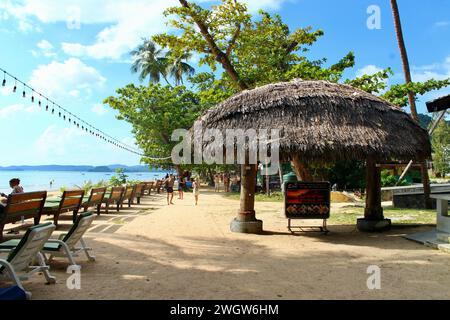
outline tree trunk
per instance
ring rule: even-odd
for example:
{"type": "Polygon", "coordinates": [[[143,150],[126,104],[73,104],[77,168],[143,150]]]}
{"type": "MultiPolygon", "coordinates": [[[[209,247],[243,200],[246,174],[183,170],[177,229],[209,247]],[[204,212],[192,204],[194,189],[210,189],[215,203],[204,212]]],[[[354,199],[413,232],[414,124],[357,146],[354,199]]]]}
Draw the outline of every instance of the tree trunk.
{"type": "MultiPolygon", "coordinates": [[[[249,88],[247,84],[243,82],[230,60],[228,56],[218,47],[213,37],[210,33],[206,24],[196,14],[192,13],[190,15],[199,28],[200,32],[205,40],[208,44],[209,48],[215,59],[219,62],[230,77],[239,87],[241,90],[245,90],[249,88]]],[[[187,9],[191,9],[188,1],[184,0],[179,0],[180,4],[187,9]]]]}
{"type": "MultiPolygon", "coordinates": [[[[397,1],[395,0],[391,0],[392,13],[393,13],[395,29],[401,56],[405,79],[407,84],[411,83],[412,81],[410,69],[409,60],[404,40],[400,16],[397,1]]],[[[431,191],[428,169],[425,161],[421,163],[421,170],[422,180],[424,187],[425,204],[426,208],[431,209],[432,205],[430,197],[431,191]]],[[[409,93],[408,96],[411,112],[413,119],[419,122],[416,104],[415,97],[413,93],[409,93]]]]}
{"type": "Polygon", "coordinates": [[[366,198],[365,219],[370,220],[384,220],[383,209],[381,203],[381,169],[376,166],[376,162],[374,158],[371,157],[367,159],[366,168],[366,179],[367,183],[366,190],[366,198]]]}
{"type": "Polygon", "coordinates": [[[292,165],[299,181],[309,182],[313,182],[313,178],[311,174],[310,174],[306,164],[305,163],[301,161],[300,157],[298,155],[294,155],[292,161],[292,165]]]}
{"type": "MultiPolygon", "coordinates": [[[[407,84],[412,82],[410,69],[409,60],[404,40],[401,22],[398,6],[396,0],[391,0],[392,14],[393,12],[395,30],[400,51],[404,73],[405,79],[407,84]]],[[[410,104],[412,117],[416,120],[418,120],[418,115],[415,100],[414,94],[410,92],[408,96],[410,104]]]]}
{"type": "Polygon", "coordinates": [[[242,221],[256,221],[254,206],[255,200],[256,180],[258,165],[241,165],[241,182],[240,211],[238,215],[237,220],[242,221]]]}

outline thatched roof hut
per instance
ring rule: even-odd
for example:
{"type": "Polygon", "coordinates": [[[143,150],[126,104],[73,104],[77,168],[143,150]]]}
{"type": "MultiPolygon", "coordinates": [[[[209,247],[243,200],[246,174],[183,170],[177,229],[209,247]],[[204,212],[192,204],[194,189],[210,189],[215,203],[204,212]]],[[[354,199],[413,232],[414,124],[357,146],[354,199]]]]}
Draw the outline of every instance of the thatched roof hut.
{"type": "MultiPolygon", "coordinates": [[[[307,163],[312,161],[329,162],[354,159],[365,160],[367,169],[367,187],[365,219],[358,220],[358,228],[367,231],[384,230],[390,228],[390,220],[384,219],[381,203],[381,182],[380,169],[376,163],[389,160],[423,160],[431,157],[431,145],[428,133],[404,111],[380,98],[350,86],[322,81],[307,81],[295,80],[290,82],[271,84],[237,94],[207,112],[199,119],[203,129],[220,129],[225,136],[228,129],[280,129],[280,157],[285,160],[292,160],[298,177],[304,181],[311,181],[307,163]]],[[[232,230],[237,232],[252,233],[262,233],[262,221],[256,220],[254,208],[255,181],[257,166],[246,164],[242,166],[241,208],[237,218],[232,223],[232,230]]]]}
{"type": "Polygon", "coordinates": [[[350,86],[322,81],[307,81],[296,80],[289,82],[272,84],[239,93],[206,112],[201,118],[203,128],[232,129],[281,129],[280,152],[284,159],[295,153],[305,160],[330,160],[328,161],[355,159],[365,160],[372,155],[379,160],[422,160],[431,157],[431,146],[428,133],[404,111],[380,98],[350,86]]]}

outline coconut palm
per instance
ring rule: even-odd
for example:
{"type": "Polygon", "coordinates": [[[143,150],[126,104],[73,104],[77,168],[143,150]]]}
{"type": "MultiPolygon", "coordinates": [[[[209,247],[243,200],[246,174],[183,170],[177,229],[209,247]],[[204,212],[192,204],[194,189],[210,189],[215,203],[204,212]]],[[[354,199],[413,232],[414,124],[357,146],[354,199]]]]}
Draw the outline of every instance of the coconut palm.
{"type": "Polygon", "coordinates": [[[195,73],[195,69],[185,61],[187,61],[193,56],[187,52],[180,55],[174,55],[170,52],[168,53],[169,61],[167,67],[167,73],[170,77],[174,79],[176,85],[183,85],[183,75],[189,76],[193,76],[195,73]]]}
{"type": "Polygon", "coordinates": [[[167,79],[167,72],[166,74],[168,60],[161,49],[158,48],[156,44],[152,41],[148,39],[143,39],[143,43],[130,53],[133,57],[134,61],[131,70],[134,73],[139,73],[139,77],[140,81],[144,81],[148,77],[150,83],[156,83],[160,82],[162,76],[169,86],[170,84],[167,79]]]}
{"type": "MultiPolygon", "coordinates": [[[[403,66],[405,79],[407,84],[412,82],[409,61],[403,34],[402,26],[397,2],[396,0],[391,0],[391,5],[397,39],[403,66]]],[[[431,208],[431,203],[430,196],[431,190],[429,176],[427,167],[426,162],[422,162],[421,165],[422,178],[424,187],[425,203],[427,208],[431,208]]],[[[419,119],[417,111],[415,96],[411,91],[408,95],[410,105],[411,115],[413,119],[419,122],[419,119]]]]}

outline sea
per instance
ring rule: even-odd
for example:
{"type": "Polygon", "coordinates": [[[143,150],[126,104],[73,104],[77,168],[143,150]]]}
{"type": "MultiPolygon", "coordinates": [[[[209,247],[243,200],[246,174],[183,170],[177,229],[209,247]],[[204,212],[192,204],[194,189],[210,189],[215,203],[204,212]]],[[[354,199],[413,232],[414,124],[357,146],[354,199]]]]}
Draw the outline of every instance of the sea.
{"type": "MultiPolygon", "coordinates": [[[[116,173],[90,172],[58,171],[0,171],[0,192],[2,193],[9,194],[11,190],[9,186],[9,181],[13,178],[19,178],[21,181],[21,185],[24,189],[25,192],[42,191],[57,191],[62,188],[69,189],[74,189],[88,182],[97,183],[101,181],[108,181],[116,173]]],[[[166,172],[156,171],[158,172],[127,172],[128,179],[136,181],[148,181],[165,178],[166,172]]]]}

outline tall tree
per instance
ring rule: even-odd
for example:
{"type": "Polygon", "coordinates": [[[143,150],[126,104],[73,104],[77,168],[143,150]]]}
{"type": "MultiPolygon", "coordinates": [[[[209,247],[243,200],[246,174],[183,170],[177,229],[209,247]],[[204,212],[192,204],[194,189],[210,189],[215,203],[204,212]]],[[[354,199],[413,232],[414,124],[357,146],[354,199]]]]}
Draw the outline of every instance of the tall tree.
{"type": "MultiPolygon", "coordinates": [[[[409,62],[408,56],[404,39],[401,21],[397,1],[395,0],[391,0],[391,5],[397,39],[400,51],[406,84],[409,85],[412,81],[409,62]]],[[[425,161],[421,165],[422,177],[422,181],[424,186],[425,204],[428,209],[432,206],[430,197],[431,191],[430,183],[427,165],[425,161]]],[[[419,122],[419,117],[417,112],[416,101],[415,96],[413,92],[408,92],[408,96],[411,112],[413,119],[419,122]]]]}
{"type": "Polygon", "coordinates": [[[134,60],[131,69],[132,73],[139,73],[139,77],[140,81],[144,81],[148,77],[150,83],[159,83],[162,76],[167,84],[171,85],[170,84],[167,79],[167,68],[168,60],[165,55],[162,49],[158,48],[156,44],[151,40],[147,39],[143,39],[143,43],[130,53],[134,60]]]}
{"type": "Polygon", "coordinates": [[[192,77],[195,73],[195,68],[194,68],[186,62],[191,59],[192,55],[191,53],[187,52],[178,55],[174,55],[169,52],[168,55],[168,63],[166,71],[169,76],[174,79],[176,86],[184,84],[183,76],[192,77]]]}

